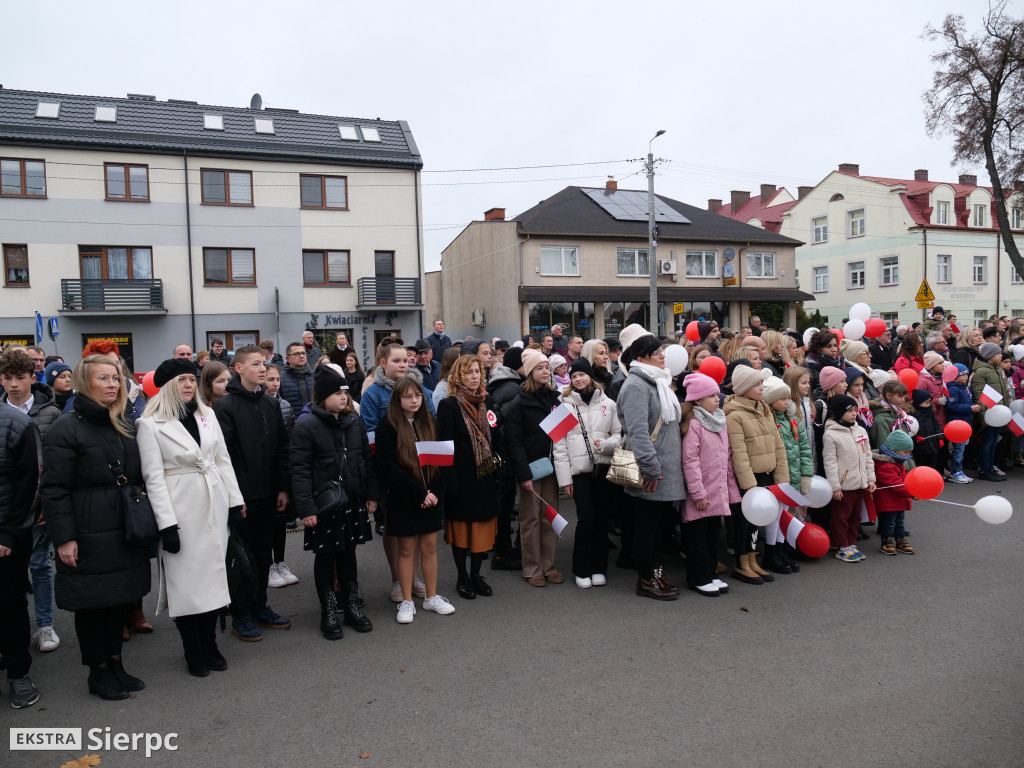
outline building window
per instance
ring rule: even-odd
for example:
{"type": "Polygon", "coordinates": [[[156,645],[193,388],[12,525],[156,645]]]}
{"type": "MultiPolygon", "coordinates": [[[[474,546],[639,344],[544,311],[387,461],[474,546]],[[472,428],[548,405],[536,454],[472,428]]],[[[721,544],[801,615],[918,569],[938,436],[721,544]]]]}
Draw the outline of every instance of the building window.
{"type": "Polygon", "coordinates": [[[974,310],[974,325],[976,326],[982,321],[986,320],[986,310],[974,310]]]}
{"type": "Polygon", "coordinates": [[[252,286],[256,285],[254,254],[254,249],[230,249],[204,248],[204,282],[208,285],[239,285],[252,286]]]}
{"type": "Polygon", "coordinates": [[[301,204],[302,208],[322,208],[340,210],[348,210],[347,189],[347,177],[341,176],[328,176],[300,175],[301,204]]]}
{"type": "Polygon", "coordinates": [[[973,261],[973,282],[977,284],[980,283],[987,283],[987,256],[974,256],[973,261]]]}
{"type": "Polygon", "coordinates": [[[350,252],[346,250],[304,250],[302,254],[303,258],[303,279],[305,285],[350,285],[350,273],[349,266],[350,252]]]}
{"type": "Polygon", "coordinates": [[[148,165],[131,165],[107,163],[104,167],[105,173],[106,198],[113,200],[149,201],[148,165]]]}
{"type": "Polygon", "coordinates": [[[648,249],[629,249],[619,248],[617,251],[617,272],[618,276],[649,276],[648,255],[648,249]]]}
{"type": "Polygon", "coordinates": [[[865,212],[863,208],[848,212],[848,237],[858,237],[866,234],[865,212]]]}
{"type": "Polygon", "coordinates": [[[686,277],[717,277],[717,251],[712,251],[686,250],[686,277]]]}
{"type": "Polygon", "coordinates": [[[879,259],[879,286],[894,286],[899,284],[899,256],[891,256],[885,257],[879,259]]]}
{"type": "Polygon", "coordinates": [[[633,303],[611,302],[604,304],[605,326],[605,335],[610,337],[617,338],[619,334],[626,326],[636,323],[648,328],[649,303],[633,303]]]}
{"type": "Polygon", "coordinates": [[[1011,208],[1011,229],[1020,229],[1024,228],[1024,209],[1017,207],[1011,208]]]}
{"type": "Polygon", "coordinates": [[[35,197],[46,197],[45,163],[41,160],[31,160],[9,158],[0,160],[0,196],[35,197]]]}
{"type": "Polygon", "coordinates": [[[951,255],[943,255],[941,254],[936,256],[936,283],[951,283],[951,255]]]}
{"type": "Polygon", "coordinates": [[[776,254],[767,252],[762,253],[756,252],[749,252],[747,255],[747,277],[752,278],[776,278],[776,254]]]}
{"type": "Polygon", "coordinates": [[[820,217],[812,220],[813,238],[813,244],[824,243],[828,241],[828,221],[827,217],[820,217]]]}
{"type": "Polygon", "coordinates": [[[827,292],[829,289],[829,273],[827,265],[813,268],[814,278],[814,293],[827,292]]]}
{"type": "Polygon", "coordinates": [[[595,337],[595,304],[591,302],[541,302],[543,303],[528,303],[530,333],[538,343],[556,325],[561,327],[566,337],[577,335],[587,340],[595,337]]]}
{"type": "Polygon", "coordinates": [[[848,284],[848,289],[855,289],[864,288],[866,284],[865,261],[856,261],[847,264],[848,284]]]}
{"type": "Polygon", "coordinates": [[[949,225],[949,201],[938,201],[936,204],[935,223],[939,225],[949,225]]]}
{"type": "Polygon", "coordinates": [[[233,354],[237,350],[244,346],[251,345],[257,345],[260,339],[258,331],[211,331],[206,334],[207,339],[206,346],[207,350],[211,348],[213,339],[219,339],[225,344],[225,349],[229,354],[233,354]]]}
{"type": "Polygon", "coordinates": [[[579,276],[578,248],[572,247],[542,246],[541,251],[541,273],[545,275],[558,276],[579,276]]]}
{"type": "Polygon", "coordinates": [[[123,247],[79,246],[82,279],[123,280],[153,280],[152,257],[152,249],[148,247],[123,247]]]}
{"type": "Polygon", "coordinates": [[[973,206],[973,226],[978,227],[986,227],[985,209],[987,207],[983,204],[977,204],[973,206]]]}
{"type": "Polygon", "coordinates": [[[883,312],[878,316],[883,320],[890,326],[894,324],[898,324],[899,320],[898,313],[894,312],[883,312]]]}
{"type": "Polygon", "coordinates": [[[1024,282],[1021,278],[1017,271],[1015,266],[1011,263],[1010,267],[1011,283],[1014,284],[1019,284],[1024,282]]]}
{"type": "Polygon", "coordinates": [[[3,245],[5,285],[9,287],[16,286],[25,287],[29,285],[29,276],[28,253],[27,245],[3,245]]]}
{"type": "Polygon", "coordinates": [[[253,205],[252,192],[252,174],[248,171],[209,170],[204,168],[201,172],[202,184],[202,202],[208,204],[239,205],[249,206],[253,205]]]}

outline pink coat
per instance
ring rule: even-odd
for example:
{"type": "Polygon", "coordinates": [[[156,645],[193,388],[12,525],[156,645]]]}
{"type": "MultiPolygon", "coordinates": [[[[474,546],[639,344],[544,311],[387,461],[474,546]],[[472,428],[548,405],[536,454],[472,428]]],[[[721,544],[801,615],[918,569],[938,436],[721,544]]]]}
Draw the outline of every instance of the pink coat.
{"type": "Polygon", "coordinates": [[[721,432],[716,433],[706,430],[695,417],[690,420],[688,431],[682,442],[682,467],[687,491],[684,506],[684,522],[690,522],[705,517],[730,515],[729,504],[741,502],[741,496],[733,470],[728,433],[724,425],[721,432]],[[709,500],[708,508],[702,511],[697,508],[696,501],[709,500]]]}
{"type": "Polygon", "coordinates": [[[946,396],[943,390],[943,384],[940,378],[938,378],[926,371],[921,371],[919,377],[919,382],[917,388],[927,391],[932,395],[933,403],[933,410],[940,428],[944,429],[947,422],[947,418],[945,405],[936,402],[938,399],[946,396]]]}

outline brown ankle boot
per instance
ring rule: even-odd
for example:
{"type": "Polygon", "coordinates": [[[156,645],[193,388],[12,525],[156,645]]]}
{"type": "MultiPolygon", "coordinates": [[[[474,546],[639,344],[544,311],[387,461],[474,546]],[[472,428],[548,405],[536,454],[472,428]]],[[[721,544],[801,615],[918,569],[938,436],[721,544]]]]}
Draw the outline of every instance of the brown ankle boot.
{"type": "Polygon", "coordinates": [[[757,555],[755,551],[747,555],[748,567],[759,576],[761,577],[764,582],[771,582],[775,580],[771,573],[764,569],[758,564],[756,559],[757,555]]]}
{"type": "Polygon", "coordinates": [[[132,609],[128,623],[134,631],[144,633],[150,633],[154,631],[154,627],[147,620],[142,609],[132,609]]]}
{"type": "Polygon", "coordinates": [[[747,555],[738,555],[736,558],[736,565],[732,572],[732,576],[745,583],[755,585],[760,585],[765,582],[758,574],[751,570],[747,562],[747,555]]]}

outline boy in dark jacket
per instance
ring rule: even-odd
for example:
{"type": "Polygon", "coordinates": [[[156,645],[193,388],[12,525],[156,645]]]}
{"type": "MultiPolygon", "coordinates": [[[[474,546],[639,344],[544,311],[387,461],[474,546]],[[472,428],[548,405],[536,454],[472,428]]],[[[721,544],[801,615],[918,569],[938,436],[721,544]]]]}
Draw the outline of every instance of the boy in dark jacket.
{"type": "Polygon", "coordinates": [[[289,620],[276,614],[267,603],[267,586],[272,557],[274,525],[277,514],[285,511],[288,504],[288,441],[280,407],[276,400],[264,396],[262,385],[267,372],[263,352],[256,345],[248,345],[237,350],[234,356],[235,375],[228,384],[226,396],[217,402],[214,407],[245,503],[244,517],[239,520],[237,511],[233,510],[230,519],[237,523],[243,538],[252,551],[257,567],[256,598],[251,606],[231,605],[233,634],[243,641],[254,642],[263,639],[257,626],[275,629],[287,629],[292,625],[289,620]]]}
{"type": "Polygon", "coordinates": [[[912,394],[915,416],[918,422],[919,428],[917,433],[914,437],[913,457],[916,465],[932,467],[941,473],[943,468],[939,463],[940,452],[945,442],[945,438],[933,410],[933,402],[931,393],[922,389],[915,389],[912,394]]]}
{"type": "MultiPolygon", "coordinates": [[[[980,410],[980,406],[974,403],[971,395],[967,388],[969,373],[967,367],[961,364],[956,364],[958,375],[956,379],[947,384],[948,397],[946,405],[947,424],[954,421],[963,421],[969,426],[973,424],[974,414],[980,410]]],[[[959,484],[967,484],[973,482],[973,478],[966,475],[963,469],[963,458],[969,439],[958,443],[952,443],[950,463],[951,482],[959,484]]]]}

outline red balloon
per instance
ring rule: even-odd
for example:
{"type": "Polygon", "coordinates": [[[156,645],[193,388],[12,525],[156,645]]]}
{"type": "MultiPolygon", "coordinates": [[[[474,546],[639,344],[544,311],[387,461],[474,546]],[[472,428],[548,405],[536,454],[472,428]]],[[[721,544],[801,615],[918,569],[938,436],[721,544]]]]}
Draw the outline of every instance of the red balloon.
{"type": "Polygon", "coordinates": [[[154,382],[155,371],[150,371],[143,376],[142,387],[145,394],[149,397],[154,397],[159,391],[159,389],[154,382]]]}
{"type": "Polygon", "coordinates": [[[685,327],[685,335],[687,339],[695,343],[699,343],[700,339],[698,325],[697,321],[692,321],[685,327]]]}
{"type": "Polygon", "coordinates": [[[866,329],[864,334],[866,338],[876,338],[883,334],[888,326],[884,320],[877,318],[873,318],[865,322],[866,329]]]}
{"type": "Polygon", "coordinates": [[[915,497],[919,499],[928,500],[936,498],[943,491],[944,483],[942,475],[932,467],[921,466],[911,470],[907,474],[905,483],[908,491],[915,497]]]}
{"type": "Polygon", "coordinates": [[[806,523],[797,538],[797,546],[800,551],[808,557],[819,558],[823,556],[828,552],[829,544],[829,534],[821,527],[811,523],[806,523]]]}
{"type": "Polygon", "coordinates": [[[702,361],[698,368],[699,372],[712,378],[716,383],[721,384],[725,377],[727,368],[725,363],[721,358],[714,356],[709,356],[702,361]]]}
{"type": "Polygon", "coordinates": [[[828,330],[834,334],[839,342],[843,341],[845,337],[841,330],[836,328],[832,328],[828,330]]]}
{"type": "Polygon", "coordinates": [[[898,374],[898,379],[911,391],[916,388],[919,381],[919,374],[914,370],[910,368],[906,368],[898,374]]]}
{"type": "Polygon", "coordinates": [[[967,442],[972,436],[972,426],[965,421],[955,420],[947,423],[943,431],[946,438],[952,443],[960,443],[967,442]]]}

